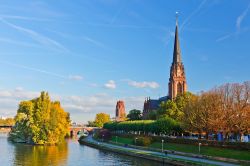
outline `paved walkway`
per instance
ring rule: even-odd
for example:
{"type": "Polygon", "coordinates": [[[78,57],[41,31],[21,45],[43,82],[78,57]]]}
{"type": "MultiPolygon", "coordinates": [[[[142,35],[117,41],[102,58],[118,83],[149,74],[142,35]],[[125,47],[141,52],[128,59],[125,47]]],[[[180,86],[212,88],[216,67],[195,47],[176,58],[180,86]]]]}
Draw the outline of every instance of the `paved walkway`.
{"type": "MultiPolygon", "coordinates": [[[[143,150],[129,147],[125,147],[111,144],[102,142],[99,142],[93,139],[92,136],[90,136],[85,139],[89,142],[91,142],[96,144],[100,144],[102,145],[110,148],[111,147],[117,149],[129,150],[133,150],[135,152],[141,153],[140,152],[148,154],[155,155],[159,156],[166,157],[166,155],[164,153],[151,151],[147,150],[143,150]]],[[[180,159],[189,161],[200,162],[200,163],[216,165],[221,166],[236,166],[236,164],[234,164],[218,161],[211,160],[198,158],[192,157],[188,157],[179,155],[171,154],[167,154],[167,157],[169,157],[175,159],[180,159]]]]}

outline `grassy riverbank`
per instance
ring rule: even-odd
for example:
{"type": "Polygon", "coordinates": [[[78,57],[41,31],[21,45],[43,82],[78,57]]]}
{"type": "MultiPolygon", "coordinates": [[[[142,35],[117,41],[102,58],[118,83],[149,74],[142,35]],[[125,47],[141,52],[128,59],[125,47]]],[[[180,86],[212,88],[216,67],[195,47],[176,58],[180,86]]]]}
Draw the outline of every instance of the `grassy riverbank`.
{"type": "Polygon", "coordinates": [[[209,166],[218,165],[218,162],[210,160],[211,161],[207,160],[203,161],[195,158],[189,158],[174,156],[165,155],[164,153],[151,151],[147,151],[139,149],[135,149],[130,147],[118,146],[111,143],[103,142],[98,142],[101,140],[83,139],[79,139],[79,143],[85,145],[99,149],[105,150],[113,152],[120,154],[131,156],[133,157],[145,159],[158,162],[165,165],[165,164],[170,165],[204,165],[204,163],[209,166]]]}
{"type": "MultiPolygon", "coordinates": [[[[164,143],[164,150],[172,150],[176,151],[189,153],[200,154],[209,156],[220,157],[236,159],[241,160],[250,160],[250,152],[248,151],[244,151],[231,149],[227,149],[214,147],[201,146],[201,153],[199,153],[198,148],[198,146],[192,145],[182,144],[168,143],[164,143]]],[[[129,144],[134,144],[134,139],[132,138],[117,137],[117,141],[118,143],[129,144]]],[[[158,142],[155,142],[148,146],[151,148],[156,148],[161,149],[162,147],[162,143],[158,142]]],[[[114,135],[112,138],[113,143],[114,142],[116,142],[116,138],[114,135]]]]}

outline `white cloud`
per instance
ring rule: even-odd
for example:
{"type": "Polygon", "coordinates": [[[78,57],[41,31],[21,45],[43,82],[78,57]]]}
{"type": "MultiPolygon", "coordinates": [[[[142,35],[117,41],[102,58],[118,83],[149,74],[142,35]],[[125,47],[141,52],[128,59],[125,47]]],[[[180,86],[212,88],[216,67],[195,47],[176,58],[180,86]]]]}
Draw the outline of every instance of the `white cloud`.
{"type": "Polygon", "coordinates": [[[110,80],[103,86],[106,88],[111,89],[115,89],[116,88],[116,84],[115,81],[111,80],[110,80]]]}
{"type": "Polygon", "coordinates": [[[147,81],[140,82],[129,80],[128,83],[128,85],[138,88],[150,88],[155,89],[159,87],[159,84],[156,82],[145,82],[147,81]]]}
{"type": "Polygon", "coordinates": [[[37,97],[39,94],[39,92],[25,91],[19,87],[14,90],[0,90],[0,98],[9,98],[17,100],[20,99],[26,100],[37,97]]]}
{"type": "Polygon", "coordinates": [[[18,91],[23,91],[24,90],[23,87],[16,87],[15,90],[18,91]]]}
{"type": "Polygon", "coordinates": [[[77,80],[75,81],[83,80],[83,77],[79,75],[70,75],[69,78],[71,80],[77,80]]]}
{"type": "MultiPolygon", "coordinates": [[[[50,94],[52,101],[57,100],[61,102],[61,104],[65,111],[69,112],[73,121],[82,122],[86,122],[89,120],[93,120],[96,113],[103,112],[107,113],[114,117],[115,113],[115,107],[117,100],[121,100],[125,101],[126,112],[128,113],[130,109],[142,109],[144,100],[144,96],[137,96],[125,97],[121,99],[116,97],[105,94],[97,94],[88,96],[84,96],[70,95],[72,96],[54,94],[50,94]]],[[[41,92],[32,91],[28,91],[24,89],[20,91],[16,90],[0,90],[0,116],[9,117],[15,115],[18,107],[19,102],[25,100],[30,100],[39,96],[41,92]]]]}

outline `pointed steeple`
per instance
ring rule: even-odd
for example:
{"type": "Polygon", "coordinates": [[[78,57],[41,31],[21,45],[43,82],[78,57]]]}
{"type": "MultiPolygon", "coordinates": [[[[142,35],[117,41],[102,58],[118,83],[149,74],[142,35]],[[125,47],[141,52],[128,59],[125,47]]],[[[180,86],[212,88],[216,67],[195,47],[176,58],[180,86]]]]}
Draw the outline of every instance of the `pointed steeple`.
{"type": "Polygon", "coordinates": [[[172,101],[175,97],[176,98],[177,95],[182,94],[187,91],[187,86],[185,74],[184,66],[181,59],[181,53],[179,41],[178,34],[178,13],[176,13],[176,22],[175,37],[174,46],[173,57],[173,61],[170,69],[169,88],[169,97],[172,101]]]}
{"type": "Polygon", "coordinates": [[[179,41],[178,34],[178,12],[176,12],[176,22],[175,37],[174,47],[173,58],[173,63],[178,64],[176,63],[181,63],[181,53],[179,41]]]}

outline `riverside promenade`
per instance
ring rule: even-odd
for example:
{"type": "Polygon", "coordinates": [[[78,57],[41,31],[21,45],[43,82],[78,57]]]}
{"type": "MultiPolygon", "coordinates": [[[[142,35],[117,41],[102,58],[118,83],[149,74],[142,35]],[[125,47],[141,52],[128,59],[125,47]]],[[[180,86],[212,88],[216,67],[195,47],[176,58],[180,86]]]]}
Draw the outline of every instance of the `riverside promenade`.
{"type": "Polygon", "coordinates": [[[157,152],[148,150],[144,150],[132,147],[128,147],[111,144],[112,143],[101,142],[93,139],[92,136],[88,136],[88,137],[82,140],[79,140],[79,143],[82,144],[94,147],[100,149],[106,150],[122,154],[136,157],[140,157],[146,159],[153,160],[159,162],[163,164],[180,165],[208,165],[229,166],[235,166],[238,164],[229,163],[227,162],[217,161],[206,159],[185,156],[173,154],[166,154],[161,152],[157,152]]]}

